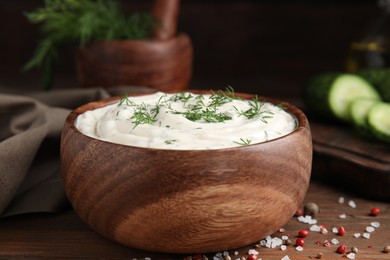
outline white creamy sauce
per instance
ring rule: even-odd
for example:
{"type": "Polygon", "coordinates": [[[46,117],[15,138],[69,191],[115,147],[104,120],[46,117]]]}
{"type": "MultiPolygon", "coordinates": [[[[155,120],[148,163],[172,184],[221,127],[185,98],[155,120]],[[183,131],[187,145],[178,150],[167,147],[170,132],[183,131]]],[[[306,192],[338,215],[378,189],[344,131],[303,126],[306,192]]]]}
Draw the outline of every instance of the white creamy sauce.
{"type": "Polygon", "coordinates": [[[198,95],[184,92],[175,94],[167,94],[158,92],[153,94],[134,97],[124,97],[116,103],[97,109],[85,112],[77,117],[76,126],[85,135],[110,142],[131,146],[181,150],[195,150],[216,149],[236,147],[259,143],[277,138],[296,130],[296,118],[279,107],[267,102],[255,99],[251,100],[245,100],[237,98],[229,98],[222,92],[206,95],[198,95]]]}

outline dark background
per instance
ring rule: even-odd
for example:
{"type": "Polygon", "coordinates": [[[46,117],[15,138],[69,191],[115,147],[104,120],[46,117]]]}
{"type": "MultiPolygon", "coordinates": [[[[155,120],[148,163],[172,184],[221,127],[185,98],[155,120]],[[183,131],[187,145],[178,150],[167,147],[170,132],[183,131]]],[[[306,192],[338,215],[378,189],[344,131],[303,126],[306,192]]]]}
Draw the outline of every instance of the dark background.
{"type": "MultiPolygon", "coordinates": [[[[239,91],[251,92],[269,96],[299,96],[300,87],[307,78],[316,73],[344,70],[345,62],[349,43],[363,32],[365,28],[379,13],[375,0],[305,1],[252,1],[248,0],[238,1],[220,1],[182,0],[179,22],[179,31],[185,32],[191,36],[195,52],[193,76],[190,88],[215,89],[223,89],[229,84],[239,91]]],[[[15,89],[29,89],[40,90],[40,71],[21,72],[21,67],[31,57],[39,37],[38,27],[29,23],[22,14],[43,5],[44,0],[0,0],[0,86],[15,89]]],[[[62,54],[56,72],[54,88],[74,87],[78,85],[74,65],[74,47],[68,47],[62,54]]],[[[128,1],[121,0],[121,4],[125,12],[149,9],[151,1],[138,0],[128,1]]]]}

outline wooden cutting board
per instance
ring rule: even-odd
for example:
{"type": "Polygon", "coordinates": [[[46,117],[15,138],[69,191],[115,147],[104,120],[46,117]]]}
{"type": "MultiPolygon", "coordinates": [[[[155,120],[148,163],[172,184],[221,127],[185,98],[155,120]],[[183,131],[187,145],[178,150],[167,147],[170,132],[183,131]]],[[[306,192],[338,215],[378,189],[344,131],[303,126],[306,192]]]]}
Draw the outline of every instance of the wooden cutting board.
{"type": "Polygon", "coordinates": [[[313,144],[313,171],[312,176],[325,182],[341,187],[347,191],[351,191],[371,199],[386,201],[390,202],[390,145],[361,135],[350,126],[331,122],[309,120],[312,132],[313,144]]]}

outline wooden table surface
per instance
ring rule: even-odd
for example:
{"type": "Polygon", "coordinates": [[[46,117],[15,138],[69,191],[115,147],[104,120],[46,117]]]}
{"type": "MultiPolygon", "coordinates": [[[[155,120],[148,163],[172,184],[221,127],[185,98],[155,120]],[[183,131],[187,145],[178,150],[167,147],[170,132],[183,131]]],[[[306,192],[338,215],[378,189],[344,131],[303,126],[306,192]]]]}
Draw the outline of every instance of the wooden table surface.
{"type": "MultiPolygon", "coordinates": [[[[345,254],[339,254],[335,251],[339,245],[324,246],[323,243],[327,240],[337,239],[340,244],[345,244],[349,252],[352,246],[358,249],[355,259],[390,259],[390,254],[383,252],[384,247],[390,244],[390,204],[361,198],[312,180],[306,197],[305,202],[315,202],[320,208],[320,212],[317,217],[318,225],[325,224],[328,230],[327,234],[311,231],[305,239],[305,244],[302,251],[297,251],[294,245],[289,245],[286,250],[258,247],[254,244],[243,248],[228,250],[232,260],[243,256],[247,258],[249,249],[256,249],[259,253],[259,259],[280,259],[287,255],[292,259],[316,259],[319,252],[323,254],[322,259],[347,259],[345,254]],[[372,222],[380,222],[380,227],[370,234],[370,239],[353,237],[355,233],[364,234],[367,226],[370,226],[372,222]],[[344,226],[346,233],[343,237],[332,232],[332,227],[344,226]],[[380,208],[379,216],[370,216],[370,210],[374,207],[380,208]],[[355,202],[356,208],[347,205],[351,201],[355,202]],[[344,197],[345,203],[339,203],[339,197],[344,197]],[[346,218],[340,218],[341,214],[346,214],[346,218]]],[[[0,259],[140,259],[196,259],[196,255],[172,255],[147,252],[121,246],[102,237],[87,227],[72,209],[59,214],[36,214],[6,218],[0,220],[0,259]]],[[[299,230],[311,228],[311,224],[304,224],[294,217],[285,226],[285,232],[276,232],[272,237],[280,237],[287,235],[294,244],[299,230]]],[[[212,260],[216,253],[205,255],[212,260]]]]}

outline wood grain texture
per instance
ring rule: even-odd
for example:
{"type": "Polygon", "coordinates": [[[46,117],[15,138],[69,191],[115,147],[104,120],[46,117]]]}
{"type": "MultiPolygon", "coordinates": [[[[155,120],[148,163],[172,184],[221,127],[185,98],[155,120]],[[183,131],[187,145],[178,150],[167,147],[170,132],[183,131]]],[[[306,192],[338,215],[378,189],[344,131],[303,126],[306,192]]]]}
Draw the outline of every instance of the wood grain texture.
{"type": "MultiPolygon", "coordinates": [[[[131,247],[150,251],[182,253],[210,252],[235,248],[249,244],[271,234],[287,223],[303,200],[309,183],[311,171],[312,146],[309,126],[305,116],[298,108],[281,101],[289,112],[297,117],[298,127],[294,132],[284,137],[263,143],[243,147],[215,150],[186,151],[153,149],[125,146],[101,141],[83,135],[75,128],[74,123],[78,115],[88,110],[103,106],[116,100],[111,98],[82,106],[71,113],[67,119],[63,131],[61,143],[61,164],[67,195],[75,210],[88,225],[99,233],[110,239],[131,247]]],[[[242,94],[242,98],[254,97],[242,94]]],[[[278,105],[279,101],[268,99],[278,105]]]]}
{"type": "MultiPolygon", "coordinates": [[[[315,242],[329,240],[336,238],[349,249],[353,246],[357,247],[359,251],[356,259],[389,259],[390,255],[382,252],[384,246],[389,244],[390,238],[390,204],[371,200],[361,197],[357,197],[343,189],[337,188],[312,180],[303,204],[307,202],[316,202],[321,209],[317,219],[319,223],[327,225],[329,230],[335,226],[343,225],[347,231],[345,236],[341,237],[330,232],[326,235],[316,232],[311,232],[305,240],[304,250],[300,252],[291,244],[284,252],[278,248],[272,249],[263,247],[259,248],[255,247],[258,242],[239,248],[235,248],[228,251],[234,260],[239,257],[248,257],[248,249],[257,249],[260,258],[268,260],[279,260],[287,254],[291,259],[314,259],[319,251],[324,254],[323,259],[346,259],[336,252],[336,246],[326,247],[315,242]],[[378,221],[382,225],[372,234],[370,239],[352,237],[355,232],[361,233],[373,221],[378,221]],[[378,207],[381,211],[379,215],[375,217],[368,214],[372,207],[378,207]],[[351,199],[356,202],[358,208],[352,209],[346,204],[351,199]],[[338,199],[342,195],[347,201],[343,204],[339,204],[338,199]],[[347,219],[340,219],[339,214],[347,213],[347,219]],[[237,250],[238,256],[233,255],[237,250]]],[[[134,248],[124,246],[106,239],[89,228],[76,214],[72,209],[56,214],[31,214],[2,219],[0,219],[0,259],[127,259],[144,259],[148,257],[154,260],[182,260],[189,255],[181,254],[167,254],[138,250],[134,248]]],[[[287,234],[293,242],[296,238],[296,234],[301,230],[310,226],[299,222],[294,216],[284,227],[286,231],[284,233],[276,232],[271,237],[280,237],[287,234]]],[[[216,252],[207,254],[208,259],[212,259],[216,252]]],[[[258,232],[254,230],[250,232],[258,232]]]]}
{"type": "Polygon", "coordinates": [[[332,122],[314,120],[310,120],[313,139],[313,145],[315,162],[313,166],[315,174],[312,176],[323,180],[334,185],[340,186],[369,198],[390,202],[390,194],[389,190],[390,184],[390,146],[387,144],[360,134],[356,130],[349,126],[332,122]]]}
{"type": "Polygon", "coordinates": [[[172,0],[168,1],[164,0],[154,0],[152,9],[151,14],[156,17],[159,22],[155,28],[154,34],[155,40],[166,40],[171,38],[175,36],[177,27],[177,24],[180,6],[180,0],[172,0]]]}
{"type": "Polygon", "coordinates": [[[82,87],[95,87],[99,86],[103,87],[132,86],[143,86],[152,87],[161,90],[182,90],[187,88],[192,74],[192,67],[193,51],[190,38],[185,34],[180,34],[164,41],[144,40],[115,40],[107,42],[97,42],[89,44],[78,51],[76,62],[79,80],[82,87]]]}

